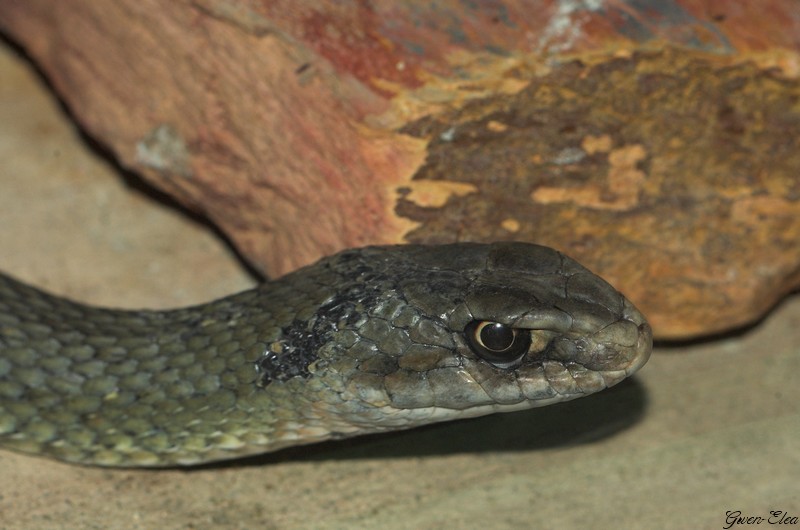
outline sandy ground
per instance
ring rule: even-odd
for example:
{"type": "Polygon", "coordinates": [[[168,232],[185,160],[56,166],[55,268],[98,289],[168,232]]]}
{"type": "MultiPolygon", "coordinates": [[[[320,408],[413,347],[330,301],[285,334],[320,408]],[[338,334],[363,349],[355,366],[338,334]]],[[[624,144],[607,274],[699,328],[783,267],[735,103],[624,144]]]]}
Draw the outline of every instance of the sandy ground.
{"type": "MultiPolygon", "coordinates": [[[[219,466],[182,470],[140,471],[87,468],[0,451],[0,529],[73,529],[380,528],[384,529],[453,528],[725,528],[727,511],[768,518],[773,510],[800,517],[800,298],[794,296],[779,307],[764,322],[736,336],[698,344],[660,348],[639,376],[616,388],[593,397],[543,409],[440,425],[403,433],[313,446],[219,466]]],[[[0,269],[40,286],[84,301],[130,307],[165,307],[203,301],[250,286],[254,281],[211,229],[128,185],[115,168],[87,146],[31,67],[7,48],[0,57],[0,269]]]]}

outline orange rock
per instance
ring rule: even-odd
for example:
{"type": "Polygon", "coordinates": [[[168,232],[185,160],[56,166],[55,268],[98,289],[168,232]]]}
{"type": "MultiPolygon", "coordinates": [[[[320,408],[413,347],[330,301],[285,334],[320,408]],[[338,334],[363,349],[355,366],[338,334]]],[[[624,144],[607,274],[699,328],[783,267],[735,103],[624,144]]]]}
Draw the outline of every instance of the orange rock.
{"type": "Polygon", "coordinates": [[[122,164],[213,220],[259,268],[277,275],[341,248],[372,243],[513,239],[532,240],[559,248],[607,277],[643,309],[662,339],[722,331],[752,321],[798,284],[800,169],[800,66],[796,29],[800,16],[792,0],[729,4],[704,0],[681,0],[638,10],[626,3],[545,1],[356,3],[291,1],[214,0],[57,2],[0,0],[0,27],[34,57],[85,129],[113,151],[122,164]]]}

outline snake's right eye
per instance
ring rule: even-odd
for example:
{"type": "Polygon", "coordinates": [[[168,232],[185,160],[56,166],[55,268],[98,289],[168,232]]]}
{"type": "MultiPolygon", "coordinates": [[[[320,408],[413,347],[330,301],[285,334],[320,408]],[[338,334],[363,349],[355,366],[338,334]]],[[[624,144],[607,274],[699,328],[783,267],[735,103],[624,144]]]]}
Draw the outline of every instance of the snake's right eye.
{"type": "Polygon", "coordinates": [[[465,335],[468,343],[473,352],[487,362],[499,368],[506,369],[516,367],[527,352],[531,343],[531,337],[528,331],[514,328],[498,322],[488,321],[472,321],[465,328],[465,335]]]}

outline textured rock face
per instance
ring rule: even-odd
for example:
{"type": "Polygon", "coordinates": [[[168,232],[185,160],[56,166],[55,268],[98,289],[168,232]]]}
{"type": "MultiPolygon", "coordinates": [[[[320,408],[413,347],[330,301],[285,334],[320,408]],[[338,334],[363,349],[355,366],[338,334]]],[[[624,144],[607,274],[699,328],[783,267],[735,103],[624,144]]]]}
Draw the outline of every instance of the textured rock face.
{"type": "Polygon", "coordinates": [[[800,82],[800,15],[789,0],[754,3],[686,0],[642,12],[624,3],[500,2],[481,4],[410,2],[368,6],[358,3],[221,1],[214,0],[53,2],[0,0],[0,27],[38,62],[81,124],[129,167],[163,190],[211,218],[257,266],[274,276],[341,248],[373,243],[522,239],[557,247],[609,279],[648,315],[658,336],[677,338],[724,330],[755,319],[798,283],[800,248],[800,82]]]}

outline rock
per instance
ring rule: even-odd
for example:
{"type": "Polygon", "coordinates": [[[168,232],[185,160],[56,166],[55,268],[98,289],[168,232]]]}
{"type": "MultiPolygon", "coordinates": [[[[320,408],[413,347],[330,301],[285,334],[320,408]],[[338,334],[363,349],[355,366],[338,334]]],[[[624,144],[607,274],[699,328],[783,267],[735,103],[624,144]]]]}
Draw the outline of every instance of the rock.
{"type": "Polygon", "coordinates": [[[454,6],[424,2],[384,3],[294,2],[125,0],[70,3],[0,0],[0,27],[37,61],[80,123],[115,154],[123,165],[214,221],[256,265],[273,276],[342,248],[372,243],[513,239],[531,240],[559,248],[609,279],[647,313],[659,338],[681,338],[726,330],[754,320],[799,283],[800,227],[800,95],[797,29],[800,17],[791,0],[730,5],[688,0],[639,9],[627,4],[506,1],[454,6]]]}

